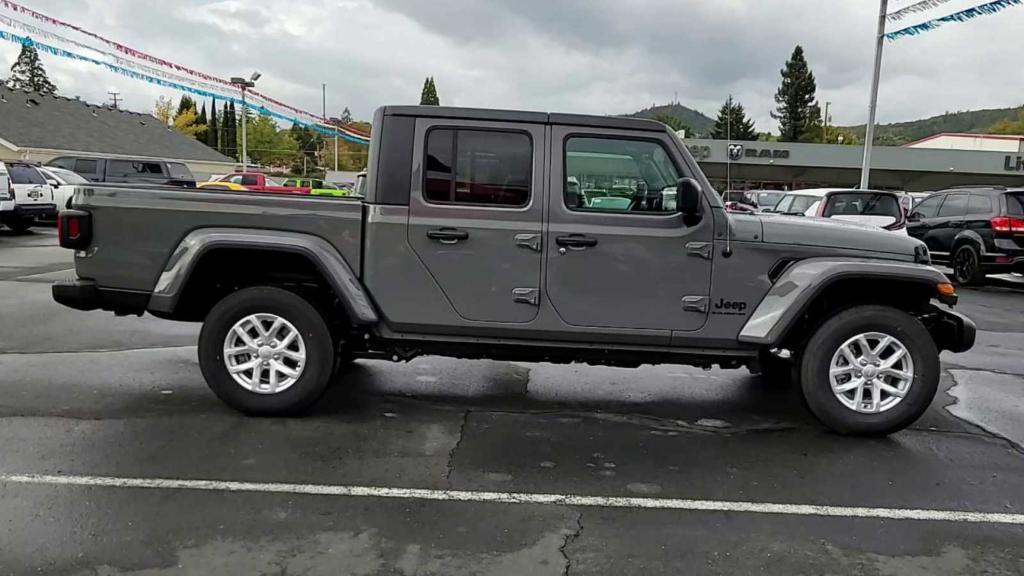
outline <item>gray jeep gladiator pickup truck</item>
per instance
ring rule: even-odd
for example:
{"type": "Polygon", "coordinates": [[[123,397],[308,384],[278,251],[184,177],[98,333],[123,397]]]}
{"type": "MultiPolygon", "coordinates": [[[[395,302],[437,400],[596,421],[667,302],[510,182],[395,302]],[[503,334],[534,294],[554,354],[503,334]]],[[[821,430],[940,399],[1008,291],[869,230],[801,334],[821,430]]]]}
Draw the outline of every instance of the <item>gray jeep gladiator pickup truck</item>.
{"type": "Polygon", "coordinates": [[[949,309],[957,297],[946,277],[931,266],[923,243],[891,232],[811,218],[729,214],[683,144],[662,124],[642,119],[435,107],[385,106],[375,113],[365,198],[308,197],[163,187],[80,187],[60,219],[60,244],[74,250],[78,279],[53,286],[55,300],[72,308],[203,322],[197,350],[201,369],[211,389],[227,404],[250,415],[297,414],[316,402],[344,362],[357,357],[402,361],[421,355],[636,366],[646,362],[742,368],[798,383],[810,409],[827,427],[848,434],[884,435],[911,425],[934,399],[939,378],[939,351],[965,351],[974,344],[974,323],[949,309]]]}

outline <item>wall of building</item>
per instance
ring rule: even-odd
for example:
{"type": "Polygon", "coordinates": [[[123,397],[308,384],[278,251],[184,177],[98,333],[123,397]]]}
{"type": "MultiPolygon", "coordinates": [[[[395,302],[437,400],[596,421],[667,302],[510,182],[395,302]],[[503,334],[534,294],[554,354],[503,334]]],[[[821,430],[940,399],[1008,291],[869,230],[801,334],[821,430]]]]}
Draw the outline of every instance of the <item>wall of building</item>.
{"type": "Polygon", "coordinates": [[[907,144],[905,148],[975,151],[982,151],[1012,153],[1021,152],[1024,145],[1024,138],[983,135],[972,136],[968,135],[941,134],[934,137],[907,144]]]}

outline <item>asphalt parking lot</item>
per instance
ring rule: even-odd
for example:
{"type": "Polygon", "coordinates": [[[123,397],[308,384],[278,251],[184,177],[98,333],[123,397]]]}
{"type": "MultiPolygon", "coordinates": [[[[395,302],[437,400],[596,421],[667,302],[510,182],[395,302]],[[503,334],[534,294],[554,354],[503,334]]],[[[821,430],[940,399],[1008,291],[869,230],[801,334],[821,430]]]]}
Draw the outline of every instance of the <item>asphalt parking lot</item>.
{"type": "Polygon", "coordinates": [[[740,372],[666,366],[625,369],[422,358],[404,365],[359,360],[309,418],[250,419],[228,410],[208,391],[198,370],[194,345],[199,326],[70,310],[52,303],[48,283],[71,274],[70,253],[56,247],[53,229],[23,236],[0,233],[0,574],[533,574],[1021,574],[1024,565],[1024,283],[1011,278],[982,289],[963,290],[960,308],[979,324],[979,343],[970,353],[944,357],[941,391],[926,416],[913,428],[886,439],[850,439],[831,434],[813,422],[792,390],[740,372]]]}

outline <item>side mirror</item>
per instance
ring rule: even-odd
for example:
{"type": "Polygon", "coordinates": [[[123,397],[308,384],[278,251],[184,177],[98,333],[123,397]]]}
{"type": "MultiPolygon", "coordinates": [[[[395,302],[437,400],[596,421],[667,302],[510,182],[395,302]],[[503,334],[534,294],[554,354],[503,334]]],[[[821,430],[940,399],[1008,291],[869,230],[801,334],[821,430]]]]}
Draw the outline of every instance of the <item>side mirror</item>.
{"type": "Polygon", "coordinates": [[[677,181],[676,207],[683,215],[694,215],[699,213],[701,204],[702,193],[702,189],[699,183],[693,178],[683,178],[677,181]]]}
{"type": "Polygon", "coordinates": [[[920,213],[915,212],[910,214],[907,217],[907,221],[910,222],[915,222],[920,221],[921,217],[920,213]]]}
{"type": "Polygon", "coordinates": [[[60,187],[60,183],[57,181],[53,179],[47,179],[47,184],[53,187],[60,187]]]}

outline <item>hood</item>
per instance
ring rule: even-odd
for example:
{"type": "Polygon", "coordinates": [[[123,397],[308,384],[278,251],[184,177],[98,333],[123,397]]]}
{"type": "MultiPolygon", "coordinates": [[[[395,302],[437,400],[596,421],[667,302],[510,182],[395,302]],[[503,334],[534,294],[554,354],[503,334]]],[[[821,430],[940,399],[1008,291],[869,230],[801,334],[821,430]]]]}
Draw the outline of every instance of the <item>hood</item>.
{"type": "Polygon", "coordinates": [[[903,234],[887,231],[874,226],[832,219],[776,215],[758,216],[762,223],[763,229],[762,238],[765,243],[798,245],[852,249],[912,256],[922,243],[918,240],[903,234]]]}

